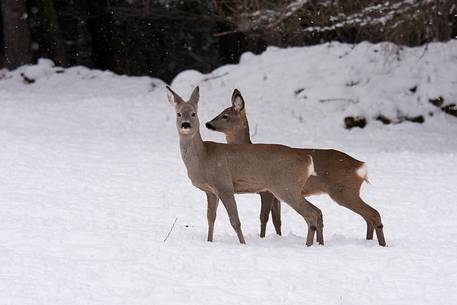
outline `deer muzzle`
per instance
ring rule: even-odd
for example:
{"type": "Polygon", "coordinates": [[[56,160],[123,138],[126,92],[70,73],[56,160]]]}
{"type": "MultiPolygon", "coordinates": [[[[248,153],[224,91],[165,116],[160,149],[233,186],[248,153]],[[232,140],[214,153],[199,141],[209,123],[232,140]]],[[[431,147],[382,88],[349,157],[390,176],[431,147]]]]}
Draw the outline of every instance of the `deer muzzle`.
{"type": "Polygon", "coordinates": [[[208,122],[204,125],[209,129],[215,131],[216,131],[216,128],[210,123],[212,122],[208,122]]]}
{"type": "Polygon", "coordinates": [[[191,127],[191,126],[190,122],[182,122],[181,125],[181,129],[190,129],[191,127]]]}

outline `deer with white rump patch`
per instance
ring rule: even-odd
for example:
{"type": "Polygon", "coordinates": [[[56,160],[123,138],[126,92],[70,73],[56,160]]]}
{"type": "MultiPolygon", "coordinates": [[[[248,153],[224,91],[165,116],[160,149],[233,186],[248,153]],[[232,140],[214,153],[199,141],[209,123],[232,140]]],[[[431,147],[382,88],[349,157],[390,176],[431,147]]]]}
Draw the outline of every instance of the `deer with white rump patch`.
{"type": "MultiPolygon", "coordinates": [[[[301,153],[312,156],[316,173],[308,179],[302,190],[304,196],[316,195],[326,193],[339,204],[353,211],[363,217],[367,224],[366,240],[371,240],[375,230],[380,246],[386,246],[381,218],[379,212],[360,199],[360,189],[363,182],[367,180],[367,173],[365,163],[357,160],[342,152],[335,150],[313,149],[300,149],[301,153]]],[[[224,110],[212,120],[206,123],[206,128],[224,133],[228,143],[241,144],[251,144],[248,121],[245,110],[245,102],[240,92],[236,88],[232,95],[232,106],[224,110]]],[[[265,230],[271,209],[273,221],[276,231],[280,233],[281,222],[280,217],[280,202],[270,193],[260,193],[262,205],[260,214],[261,226],[261,237],[265,237],[265,230]]]]}
{"type": "Polygon", "coordinates": [[[311,246],[316,234],[318,243],[323,244],[323,227],[321,210],[303,199],[303,189],[310,175],[314,173],[312,157],[296,149],[281,145],[265,144],[226,144],[203,141],[200,134],[197,111],[199,98],[199,88],[195,88],[189,100],[186,102],[167,86],[167,92],[169,101],[175,108],[181,155],[187,170],[188,175],[193,185],[205,192],[207,196],[208,241],[212,241],[218,201],[220,198],[227,211],[230,222],[236,233],[240,243],[245,243],[238,214],[236,202],[234,197],[234,193],[254,193],[267,191],[288,204],[303,217],[308,226],[306,245],[311,246]]]}

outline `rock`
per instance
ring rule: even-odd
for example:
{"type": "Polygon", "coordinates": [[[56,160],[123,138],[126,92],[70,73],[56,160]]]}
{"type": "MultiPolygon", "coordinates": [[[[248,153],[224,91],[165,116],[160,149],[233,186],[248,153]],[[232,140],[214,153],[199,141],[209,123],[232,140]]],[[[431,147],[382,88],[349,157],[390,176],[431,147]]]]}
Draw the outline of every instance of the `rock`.
{"type": "Polygon", "coordinates": [[[457,108],[456,104],[449,104],[441,108],[444,112],[450,115],[457,117],[457,108]]]}
{"type": "Polygon", "coordinates": [[[31,84],[35,83],[35,79],[31,78],[27,76],[23,73],[20,74],[23,79],[23,82],[26,84],[31,84]]]}
{"type": "Polygon", "coordinates": [[[444,102],[444,98],[441,96],[438,97],[433,99],[429,99],[429,102],[435,106],[437,107],[441,107],[442,106],[444,102]]]}
{"type": "Polygon", "coordinates": [[[429,99],[429,102],[435,106],[440,108],[441,110],[450,115],[457,117],[457,107],[455,103],[444,105],[445,99],[441,96],[438,97],[433,99],[429,99]]]}
{"type": "Polygon", "coordinates": [[[425,120],[424,116],[420,115],[412,117],[410,117],[406,116],[401,119],[401,121],[407,121],[417,123],[424,123],[425,121],[425,120]]]}
{"type": "Polygon", "coordinates": [[[375,119],[382,122],[383,124],[387,125],[392,123],[392,120],[385,116],[381,114],[379,115],[375,118],[375,119]]]}
{"type": "Polygon", "coordinates": [[[348,116],[350,117],[345,117],[344,121],[346,129],[350,129],[356,127],[363,128],[366,126],[367,122],[366,118],[358,116],[354,117],[352,116],[348,116]]]}
{"type": "Polygon", "coordinates": [[[296,89],[294,92],[294,93],[296,96],[300,94],[300,93],[304,91],[304,88],[299,88],[300,89],[296,89]]]}

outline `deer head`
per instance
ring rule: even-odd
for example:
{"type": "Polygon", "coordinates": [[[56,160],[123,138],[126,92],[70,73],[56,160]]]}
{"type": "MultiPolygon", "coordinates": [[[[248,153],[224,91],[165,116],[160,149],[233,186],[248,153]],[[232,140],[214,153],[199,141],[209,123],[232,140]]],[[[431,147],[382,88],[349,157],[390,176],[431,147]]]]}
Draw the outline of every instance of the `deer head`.
{"type": "Polygon", "coordinates": [[[199,87],[197,86],[193,91],[189,100],[186,102],[177,94],[169,87],[167,85],[167,93],[168,99],[171,105],[175,107],[176,117],[176,125],[180,136],[191,137],[196,134],[199,130],[199,120],[197,115],[199,96],[199,87]]]}
{"type": "Polygon", "coordinates": [[[213,119],[205,124],[208,129],[224,133],[231,133],[244,126],[245,125],[244,121],[246,120],[245,106],[244,100],[239,90],[235,89],[232,95],[232,106],[224,110],[218,115],[213,119]]]}

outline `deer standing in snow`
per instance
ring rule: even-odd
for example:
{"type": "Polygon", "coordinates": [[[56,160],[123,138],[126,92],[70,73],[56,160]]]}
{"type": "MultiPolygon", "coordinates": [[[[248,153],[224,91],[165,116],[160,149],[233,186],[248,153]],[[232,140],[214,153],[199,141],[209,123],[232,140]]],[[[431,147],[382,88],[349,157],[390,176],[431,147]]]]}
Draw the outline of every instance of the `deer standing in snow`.
{"type": "MultiPolygon", "coordinates": [[[[375,230],[380,247],[386,245],[381,218],[379,212],[363,201],[360,197],[360,189],[363,182],[367,180],[367,172],[365,163],[357,160],[342,152],[335,150],[313,149],[301,149],[302,154],[311,155],[313,159],[316,175],[309,178],[301,192],[305,196],[316,195],[324,193],[328,194],[333,200],[363,217],[367,224],[366,240],[372,240],[375,230]]],[[[240,92],[236,88],[232,95],[232,106],[224,110],[212,120],[205,124],[208,129],[224,133],[228,143],[239,144],[247,144],[252,143],[250,138],[248,121],[245,110],[245,102],[240,92]]],[[[265,230],[271,209],[274,225],[277,233],[280,234],[280,202],[270,193],[260,193],[262,206],[260,215],[261,225],[261,237],[265,237],[265,230]]]]}
{"type": "Polygon", "coordinates": [[[166,87],[169,101],[175,108],[181,155],[187,170],[188,175],[193,185],[205,192],[207,196],[208,241],[212,241],[218,201],[220,198],[227,211],[230,222],[238,237],[240,243],[245,243],[238,214],[236,202],[234,197],[234,193],[254,193],[267,191],[288,204],[304,218],[308,226],[306,245],[311,246],[316,233],[318,243],[323,244],[323,230],[322,213],[319,209],[304,199],[303,193],[306,182],[314,171],[312,157],[304,153],[300,150],[281,145],[267,144],[226,144],[203,141],[200,134],[197,112],[199,97],[199,87],[195,88],[189,100],[186,102],[170,88],[166,87]]]}

